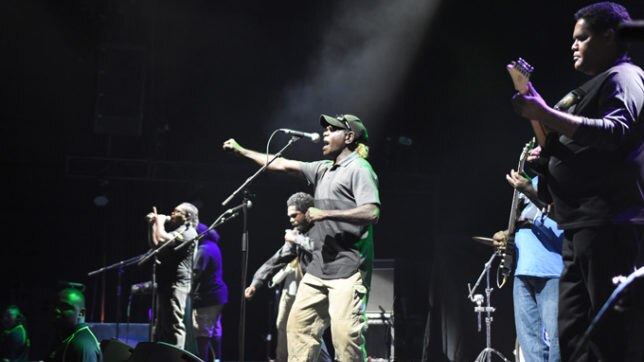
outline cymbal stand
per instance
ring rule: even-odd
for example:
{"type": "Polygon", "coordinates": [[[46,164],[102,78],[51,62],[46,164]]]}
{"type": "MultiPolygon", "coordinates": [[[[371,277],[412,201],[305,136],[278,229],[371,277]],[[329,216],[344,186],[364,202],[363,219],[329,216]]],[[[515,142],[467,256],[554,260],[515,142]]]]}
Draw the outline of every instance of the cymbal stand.
{"type": "Polygon", "coordinates": [[[493,320],[492,313],[496,310],[491,304],[491,293],[494,289],[490,287],[490,269],[495,258],[501,254],[500,249],[495,249],[494,253],[485,264],[482,272],[472,288],[468,282],[468,289],[469,291],[468,298],[476,304],[474,310],[478,316],[478,331],[481,332],[481,313],[485,313],[486,347],[480,352],[475,361],[476,362],[492,362],[492,356],[495,354],[505,362],[511,362],[498,351],[491,347],[491,339],[492,335],[491,326],[493,320]],[[474,293],[485,275],[486,280],[485,299],[482,294],[474,294],[474,293]]]}

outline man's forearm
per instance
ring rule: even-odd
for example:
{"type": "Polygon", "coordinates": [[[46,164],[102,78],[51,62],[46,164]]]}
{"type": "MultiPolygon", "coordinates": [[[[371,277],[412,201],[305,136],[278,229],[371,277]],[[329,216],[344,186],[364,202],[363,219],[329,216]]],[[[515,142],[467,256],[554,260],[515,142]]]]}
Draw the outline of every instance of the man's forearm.
{"type": "Polygon", "coordinates": [[[579,126],[582,122],[581,117],[570,114],[550,108],[548,108],[544,113],[543,117],[540,117],[539,121],[549,128],[572,139],[575,132],[579,126]]]}
{"type": "Polygon", "coordinates": [[[160,245],[159,244],[172,238],[172,235],[166,231],[164,225],[164,221],[159,221],[152,224],[152,241],[154,245],[155,246],[160,245]]]}
{"type": "MultiPolygon", "coordinates": [[[[260,165],[264,165],[266,162],[274,157],[274,155],[270,154],[260,153],[260,152],[244,148],[242,148],[239,152],[242,156],[250,159],[256,163],[260,165]]],[[[276,159],[270,166],[269,164],[269,169],[270,169],[274,163],[278,161],[276,159]]]]}
{"type": "Polygon", "coordinates": [[[538,194],[536,190],[536,189],[532,188],[532,187],[522,192],[530,201],[540,209],[542,209],[546,206],[545,202],[538,198],[538,194]]]}
{"type": "Polygon", "coordinates": [[[322,210],[325,219],[349,222],[354,224],[363,225],[375,224],[379,220],[380,210],[376,204],[365,204],[367,205],[362,205],[355,208],[342,210],[322,210]]]}
{"type": "Polygon", "coordinates": [[[242,148],[239,152],[242,156],[250,159],[257,164],[263,166],[268,162],[272,162],[268,165],[267,169],[271,171],[295,171],[299,170],[299,166],[296,161],[290,160],[280,157],[273,160],[275,156],[271,154],[267,154],[244,148],[242,148]]]}

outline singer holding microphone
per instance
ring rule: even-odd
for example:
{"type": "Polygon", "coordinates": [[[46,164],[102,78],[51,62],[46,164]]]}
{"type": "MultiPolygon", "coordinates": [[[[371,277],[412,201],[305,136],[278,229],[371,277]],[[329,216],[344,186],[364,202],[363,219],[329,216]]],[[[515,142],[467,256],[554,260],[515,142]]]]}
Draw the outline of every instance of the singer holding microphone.
{"type": "MultiPolygon", "coordinates": [[[[321,114],[320,123],[324,130],[322,152],[329,160],[306,162],[278,158],[268,166],[268,170],[286,172],[304,177],[314,188],[315,206],[307,209],[306,219],[314,224],[307,234],[313,243],[312,259],[300,284],[287,322],[288,358],[289,362],[304,361],[315,361],[319,357],[323,332],[330,325],[337,360],[343,361],[365,361],[367,357],[363,332],[366,326],[366,319],[364,315],[374,256],[373,225],[379,220],[380,204],[377,176],[366,159],[368,155],[368,132],[362,121],[354,115],[345,114],[334,117],[321,114]]],[[[232,138],[223,143],[223,148],[250,159],[261,166],[267,161],[265,154],[242,147],[232,138]]]]}
{"type": "MultiPolygon", "coordinates": [[[[250,286],[245,289],[244,295],[246,299],[251,299],[262,286],[267,285],[272,288],[281,286],[281,292],[276,320],[277,337],[275,355],[275,361],[280,362],[287,362],[288,356],[286,326],[291,309],[294,302],[298,286],[312,257],[313,246],[307,234],[312,225],[305,217],[307,210],[314,206],[314,200],[312,196],[303,192],[299,192],[290,196],[287,201],[287,215],[292,228],[285,230],[284,245],[256,271],[250,286]]],[[[317,362],[331,362],[332,359],[322,341],[321,353],[317,362]]]]}
{"type": "MultiPolygon", "coordinates": [[[[185,345],[186,333],[186,327],[184,323],[184,316],[187,298],[190,291],[193,260],[194,243],[176,251],[170,244],[157,254],[158,263],[156,267],[157,292],[156,317],[153,336],[154,340],[171,344],[183,349],[185,345]]],[[[152,247],[157,248],[169,242],[178,244],[186,240],[194,239],[197,235],[196,228],[198,224],[198,210],[193,204],[185,202],[175,207],[170,216],[158,214],[155,206],[154,211],[146,216],[150,226],[149,239],[152,247]]]]}

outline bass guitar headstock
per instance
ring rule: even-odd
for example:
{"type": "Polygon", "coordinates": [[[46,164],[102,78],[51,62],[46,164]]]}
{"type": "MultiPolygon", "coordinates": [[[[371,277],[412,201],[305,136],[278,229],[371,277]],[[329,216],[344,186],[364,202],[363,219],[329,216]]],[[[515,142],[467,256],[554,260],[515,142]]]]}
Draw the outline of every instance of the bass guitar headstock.
{"type": "Polygon", "coordinates": [[[530,77],[534,69],[528,62],[521,58],[518,58],[518,60],[512,62],[505,67],[509,73],[513,82],[515,90],[522,94],[524,94],[528,89],[528,85],[530,77]]]}

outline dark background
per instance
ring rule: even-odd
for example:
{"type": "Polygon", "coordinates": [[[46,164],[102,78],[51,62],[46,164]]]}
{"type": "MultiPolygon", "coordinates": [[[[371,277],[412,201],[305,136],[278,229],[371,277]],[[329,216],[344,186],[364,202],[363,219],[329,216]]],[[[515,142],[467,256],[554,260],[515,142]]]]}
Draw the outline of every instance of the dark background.
{"type": "MultiPolygon", "coordinates": [[[[509,101],[514,91],[504,65],[521,55],[536,68],[531,80],[550,105],[585,78],[573,71],[570,47],[574,12],[587,1],[503,1],[485,2],[400,0],[396,1],[301,1],[5,0],[0,5],[0,81],[3,187],[2,305],[17,303],[25,312],[33,342],[32,359],[43,359],[49,339],[48,302],[61,280],[86,284],[89,321],[115,322],[118,303],[124,308],[130,285],[150,279],[150,265],[125,267],[122,275],[123,297],[117,302],[117,271],[89,278],[88,272],[147,251],[145,215],[155,206],[164,214],[184,200],[198,205],[202,222],[211,223],[225,208],[220,203],[257,169],[252,163],[222,152],[221,145],[230,136],[252,149],[263,150],[272,131],[280,127],[320,132],[319,114],[353,113],[363,118],[370,131],[371,161],[380,179],[382,217],[375,230],[376,258],[396,260],[396,353],[399,361],[419,360],[423,354],[431,361],[472,361],[485,344],[485,334],[476,332],[476,316],[467,297],[467,283],[474,283],[492,250],[469,239],[474,235],[487,235],[506,227],[512,190],[503,180],[532,134],[528,123],[514,114],[509,101]],[[105,206],[95,204],[98,195],[108,198],[105,206]]],[[[295,191],[311,191],[303,181],[283,175],[263,174],[252,184],[253,206],[249,213],[249,275],[282,244],[283,229],[288,227],[284,200],[295,191]]],[[[237,359],[242,222],[234,220],[219,228],[230,302],[224,311],[224,360],[237,359]]],[[[247,305],[246,359],[265,360],[265,342],[272,292],[264,290],[247,305]]],[[[510,285],[494,292],[493,346],[510,359],[514,342],[510,285]]],[[[302,140],[287,150],[285,157],[308,160],[320,158],[320,146],[302,140]]],[[[134,299],[131,321],[145,322],[148,300],[134,299]]],[[[642,1],[624,2],[634,18],[644,18],[642,1]]],[[[270,144],[272,153],[285,144],[289,137],[278,133],[270,144]]],[[[641,64],[644,43],[637,43],[632,52],[637,63],[641,64]]]]}

